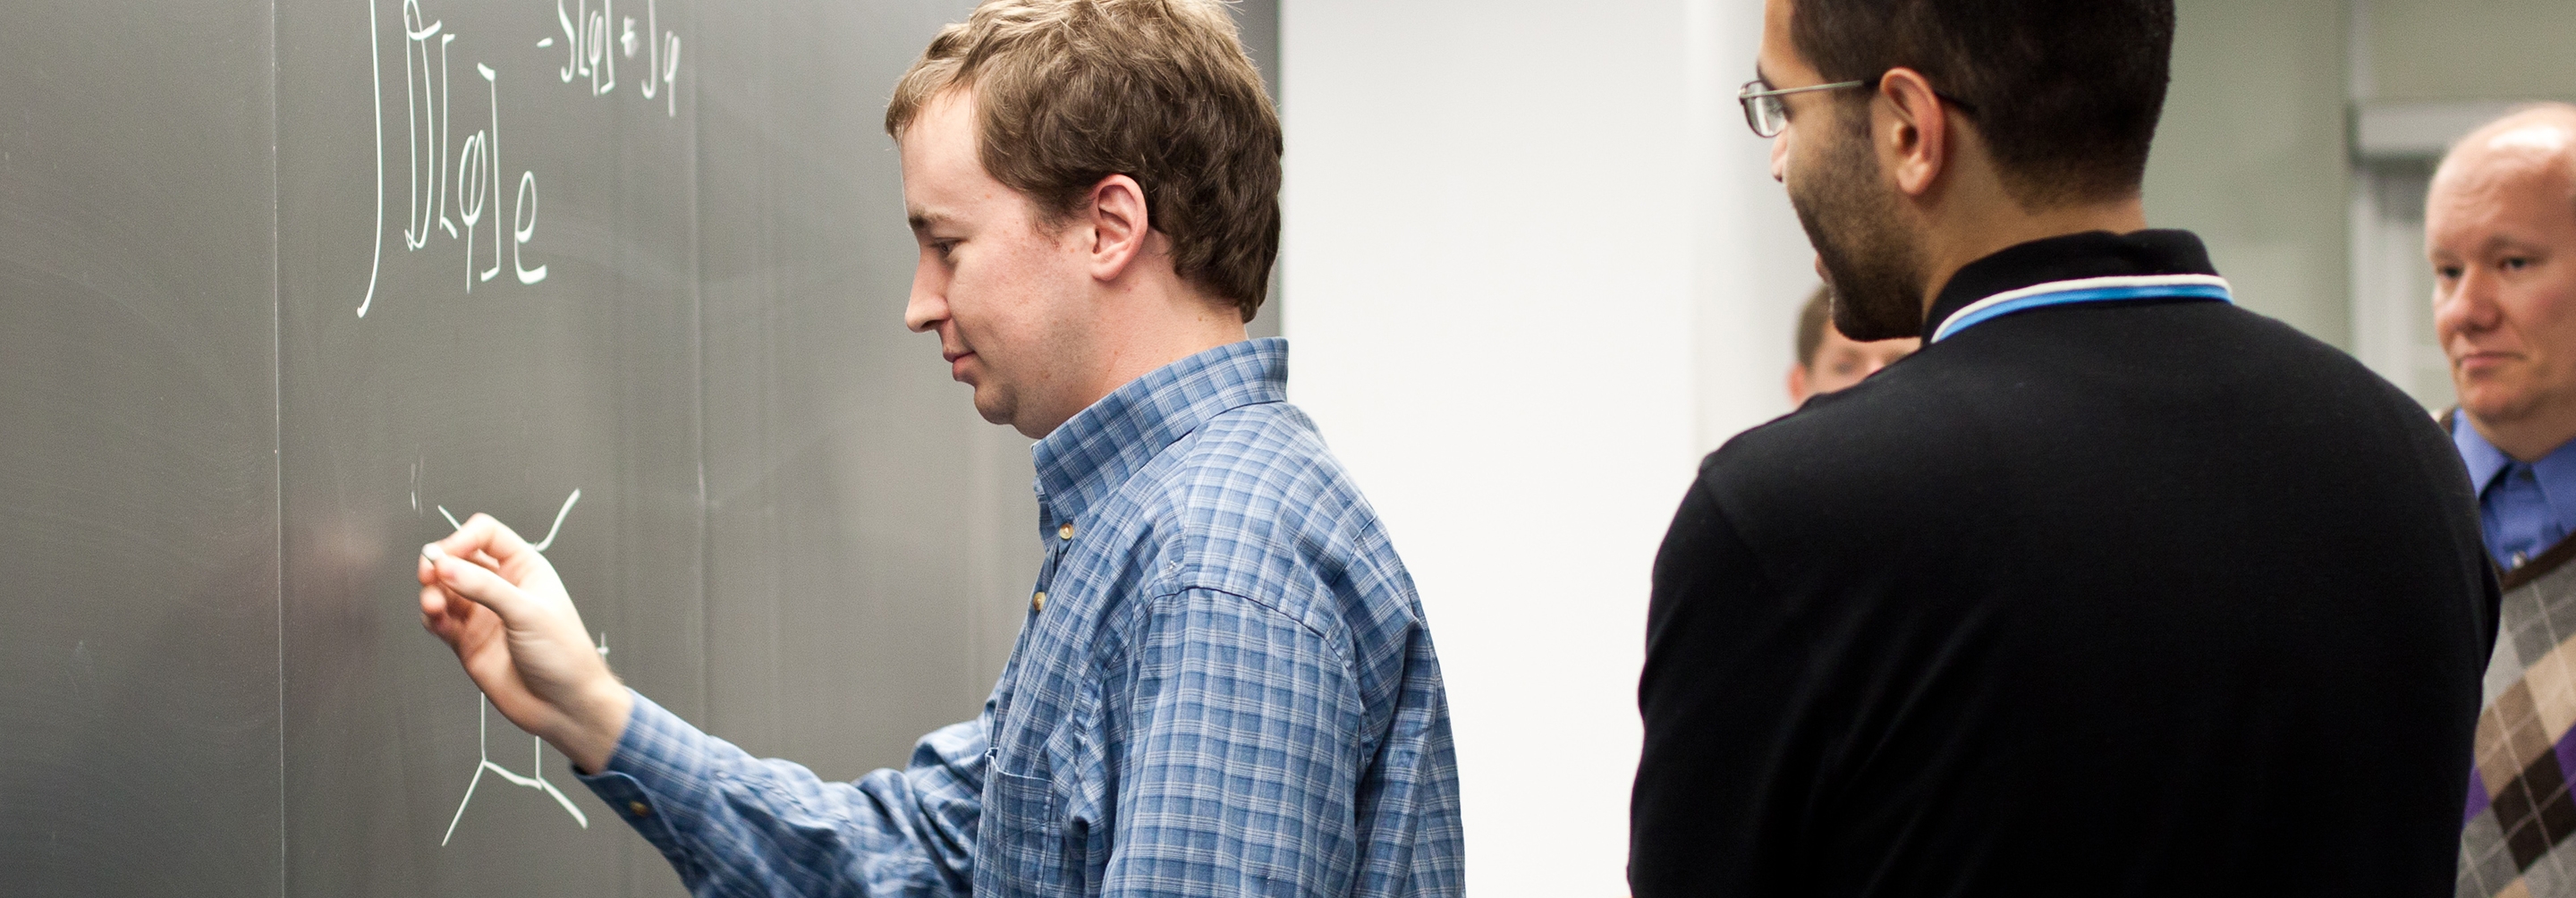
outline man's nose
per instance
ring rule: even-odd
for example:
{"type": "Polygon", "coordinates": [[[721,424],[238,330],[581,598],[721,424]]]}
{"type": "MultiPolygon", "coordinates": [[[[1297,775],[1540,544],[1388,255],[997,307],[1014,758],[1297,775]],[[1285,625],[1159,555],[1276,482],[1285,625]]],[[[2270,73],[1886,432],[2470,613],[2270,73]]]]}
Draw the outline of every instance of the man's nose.
{"type": "Polygon", "coordinates": [[[2499,279],[2474,265],[2466,269],[2447,295],[2437,295],[2435,318],[2437,335],[2446,338],[2452,334],[2490,330],[2499,325],[2503,317],[2501,305],[2498,301],[2499,279]]]}
{"type": "Polygon", "coordinates": [[[917,268],[904,314],[905,325],[913,332],[926,332],[934,329],[949,316],[944,295],[944,282],[935,277],[926,260],[923,265],[917,268]]]}
{"type": "Polygon", "coordinates": [[[1785,129],[1781,134],[1774,137],[1771,142],[1770,159],[1770,173],[1776,182],[1785,183],[1785,175],[1787,162],[1786,149],[1790,137],[1785,129]]]}

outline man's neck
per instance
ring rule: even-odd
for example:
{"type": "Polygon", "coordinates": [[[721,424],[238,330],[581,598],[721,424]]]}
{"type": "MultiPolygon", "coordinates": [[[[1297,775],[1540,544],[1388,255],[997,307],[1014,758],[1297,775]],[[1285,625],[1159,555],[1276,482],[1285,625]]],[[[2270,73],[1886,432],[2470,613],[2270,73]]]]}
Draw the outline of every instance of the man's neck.
{"type": "Polygon", "coordinates": [[[1933,228],[1927,250],[1927,278],[1921,307],[1925,316],[1956,273],[1969,264],[2010,247],[2046,238],[2096,231],[2126,234],[2147,228],[2141,197],[2132,197],[2112,202],[2062,206],[2036,212],[2026,211],[2010,200],[1999,196],[1992,202],[1950,217],[1933,228]]]}
{"type": "Polygon", "coordinates": [[[1201,352],[1247,339],[1249,334],[1242,321],[1228,312],[1223,320],[1195,317],[1183,321],[1164,318],[1136,323],[1135,328],[1122,334],[1124,338],[1104,343],[1091,393],[1083,408],[1144,375],[1201,352]]]}
{"type": "Polygon", "coordinates": [[[1123,386],[1158,369],[1207,350],[1248,339],[1247,328],[1231,304],[1207,298],[1185,287],[1167,286],[1103,298],[1091,343],[1093,349],[1083,372],[1069,372],[1082,387],[1067,396],[1068,402],[1039,427],[1015,427],[1030,438],[1042,438],[1067,420],[1123,386]]]}
{"type": "Polygon", "coordinates": [[[2539,461],[2576,438],[2576,405],[2561,403],[2550,408],[2509,421],[2488,421],[2462,410],[2469,424],[2492,445],[2514,459],[2527,464],[2539,461]]]}

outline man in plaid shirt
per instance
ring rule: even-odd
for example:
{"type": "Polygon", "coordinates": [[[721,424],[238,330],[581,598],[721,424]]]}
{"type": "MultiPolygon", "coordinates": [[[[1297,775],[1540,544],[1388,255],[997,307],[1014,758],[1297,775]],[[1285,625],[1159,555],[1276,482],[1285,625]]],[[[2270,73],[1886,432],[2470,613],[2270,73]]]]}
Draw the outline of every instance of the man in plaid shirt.
{"type": "Polygon", "coordinates": [[[830,784],[791,762],[755,759],[621,686],[595,650],[550,564],[507,528],[482,514],[422,552],[422,615],[502,713],[571,757],[592,789],[663,853],[697,895],[1457,896],[1464,893],[1458,787],[1440,671],[1412,584],[1370,508],[1302,413],[1285,402],[1286,344],[1247,340],[1243,325],[1262,303],[1278,237],[1280,127],[1224,8],[1214,0],[993,0],[942,33],[897,86],[886,124],[900,146],[908,212],[921,252],[906,324],[936,335],[955,378],[972,386],[979,413],[1033,437],[1044,561],[1014,653],[979,718],[926,735],[906,768],[830,784]]]}

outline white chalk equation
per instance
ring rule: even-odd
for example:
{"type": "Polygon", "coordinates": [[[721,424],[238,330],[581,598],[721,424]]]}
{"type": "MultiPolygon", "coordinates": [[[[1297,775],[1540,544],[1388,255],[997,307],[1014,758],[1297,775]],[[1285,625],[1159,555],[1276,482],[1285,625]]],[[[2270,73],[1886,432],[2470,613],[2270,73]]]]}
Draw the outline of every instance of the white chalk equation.
{"type": "MultiPolygon", "coordinates": [[[[585,0],[569,11],[557,0],[557,16],[568,58],[557,74],[564,84],[585,78],[590,95],[604,96],[614,92],[618,84],[617,67],[620,56],[634,62],[643,53],[644,74],[636,82],[641,96],[649,102],[658,96],[664,99],[667,117],[676,117],[676,80],[679,68],[681,37],[674,31],[658,27],[658,0],[646,0],[647,13],[642,34],[637,33],[638,20],[634,16],[617,17],[613,0],[603,0],[599,9],[593,11],[585,0]],[[612,36],[611,23],[616,23],[616,33],[612,36]]],[[[551,36],[538,40],[538,48],[553,48],[557,41],[551,36]]]]}
{"type": "MultiPolygon", "coordinates": [[[[520,285],[534,285],[546,279],[546,265],[528,266],[525,251],[537,232],[540,197],[535,171],[527,168],[511,178],[502,155],[500,71],[481,61],[471,63],[484,85],[487,103],[483,125],[460,139],[455,132],[453,54],[460,35],[426,13],[420,0],[401,0],[399,22],[402,51],[408,210],[402,230],[406,252],[423,250],[441,233],[461,247],[465,290],[498,277],[506,264],[520,285]],[[487,213],[492,247],[488,267],[478,267],[479,233],[487,213]]],[[[376,0],[367,0],[375,135],[376,213],[373,254],[368,286],[355,312],[362,318],[370,311],[380,283],[387,229],[386,86],[382,65],[384,35],[376,0]]],[[[466,89],[469,103],[473,92],[470,80],[466,89]]]]}
{"type": "MultiPolygon", "coordinates": [[[[480,60],[470,62],[464,101],[471,104],[475,78],[483,83],[486,105],[480,120],[454,121],[456,67],[465,63],[450,56],[471,50],[443,18],[431,18],[420,0],[400,0],[397,24],[402,52],[407,212],[400,231],[406,253],[428,249],[441,236],[461,249],[464,290],[499,279],[505,268],[522,287],[545,281],[547,264],[529,265],[530,245],[537,236],[540,193],[535,169],[510,170],[503,163],[501,69],[480,60]]],[[[675,118],[682,43],[680,32],[659,25],[658,0],[645,0],[645,17],[617,14],[613,0],[577,0],[571,8],[556,0],[555,11],[565,56],[561,66],[549,66],[562,84],[580,82],[591,97],[617,94],[620,62],[642,66],[641,77],[628,78],[647,105],[659,99],[668,117],[675,118]]],[[[370,276],[356,314],[364,319],[379,291],[388,234],[387,76],[382,72],[384,31],[377,6],[393,0],[368,0],[376,176],[376,219],[370,276]]],[[[539,49],[555,48],[558,37],[550,33],[535,42],[539,49]]]]}

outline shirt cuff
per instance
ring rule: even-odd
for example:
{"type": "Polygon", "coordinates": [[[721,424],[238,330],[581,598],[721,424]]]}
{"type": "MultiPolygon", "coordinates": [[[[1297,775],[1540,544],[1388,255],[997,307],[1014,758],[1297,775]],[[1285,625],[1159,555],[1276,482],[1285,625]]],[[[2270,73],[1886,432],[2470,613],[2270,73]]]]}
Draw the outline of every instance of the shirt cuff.
{"type": "Polygon", "coordinates": [[[696,817],[688,798],[709,795],[717,746],[721,743],[630,688],[632,709],[623,732],[608,762],[599,774],[575,776],[683,873],[694,867],[679,836],[680,822],[673,817],[696,817]]]}

